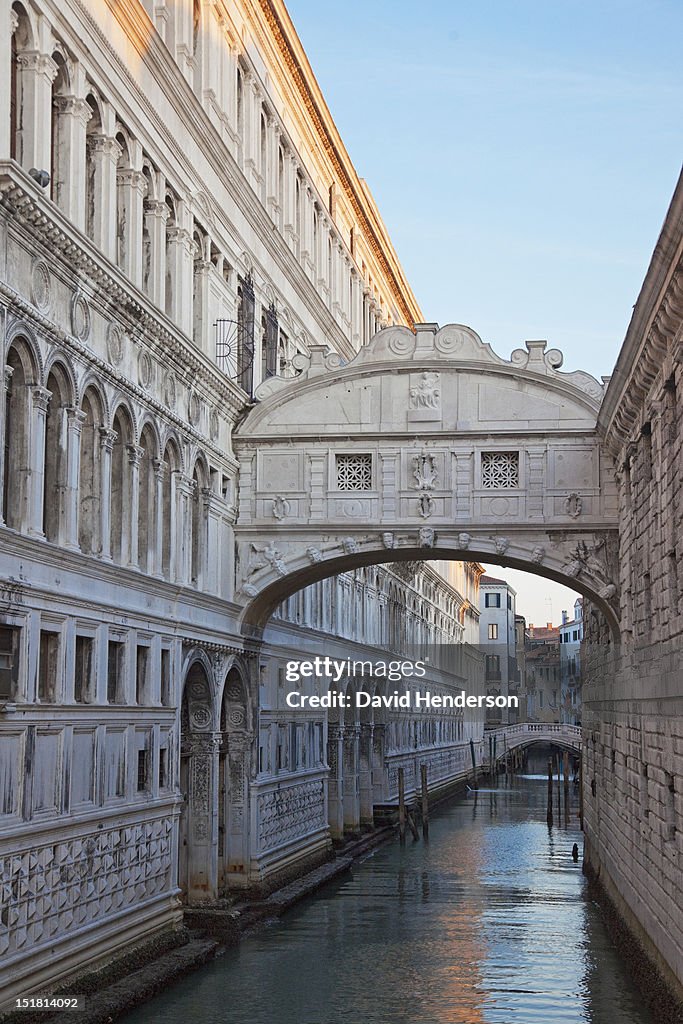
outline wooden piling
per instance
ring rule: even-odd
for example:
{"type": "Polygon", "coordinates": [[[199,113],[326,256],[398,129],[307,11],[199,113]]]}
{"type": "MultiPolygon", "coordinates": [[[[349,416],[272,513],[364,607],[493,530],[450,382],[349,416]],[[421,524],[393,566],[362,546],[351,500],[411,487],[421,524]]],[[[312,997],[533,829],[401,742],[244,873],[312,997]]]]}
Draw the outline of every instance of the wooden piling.
{"type": "Polygon", "coordinates": [[[578,775],[579,781],[579,819],[581,831],[584,829],[583,820],[584,809],[583,798],[583,759],[581,755],[579,762],[579,771],[578,775]]]}
{"type": "Polygon", "coordinates": [[[419,840],[419,831],[415,822],[413,815],[410,810],[406,810],[406,818],[412,834],[413,838],[415,841],[419,840]]]}
{"type": "Polygon", "coordinates": [[[401,842],[405,843],[406,827],[405,787],[404,774],[404,768],[398,767],[398,789],[399,811],[399,837],[401,842]]]}
{"type": "Polygon", "coordinates": [[[569,755],[567,751],[564,751],[563,756],[564,793],[564,813],[565,825],[568,825],[569,821],[569,755]]]}
{"type": "Polygon", "coordinates": [[[553,824],[553,765],[552,758],[548,760],[548,779],[547,802],[547,823],[550,828],[553,824]]]}
{"type": "Polygon", "coordinates": [[[472,787],[475,791],[478,789],[477,776],[476,761],[474,745],[474,741],[470,738],[470,747],[472,764],[473,772],[473,783],[472,787]]]}
{"type": "Polygon", "coordinates": [[[422,822],[424,840],[428,839],[429,829],[428,785],[427,770],[427,765],[423,763],[420,768],[421,778],[421,802],[422,822]]]}

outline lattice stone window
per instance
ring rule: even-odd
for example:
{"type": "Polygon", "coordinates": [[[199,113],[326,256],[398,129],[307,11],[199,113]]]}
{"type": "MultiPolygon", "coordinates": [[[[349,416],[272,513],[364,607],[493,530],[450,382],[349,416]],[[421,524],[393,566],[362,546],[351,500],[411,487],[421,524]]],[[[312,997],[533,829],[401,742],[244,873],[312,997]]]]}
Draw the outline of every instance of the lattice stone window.
{"type": "Polygon", "coordinates": [[[517,488],[519,484],[519,451],[498,451],[496,452],[483,452],[481,456],[482,488],[501,489],[517,488]]]}
{"type": "Polygon", "coordinates": [[[337,486],[339,490],[349,491],[372,490],[372,454],[337,454],[336,459],[337,486]]]}

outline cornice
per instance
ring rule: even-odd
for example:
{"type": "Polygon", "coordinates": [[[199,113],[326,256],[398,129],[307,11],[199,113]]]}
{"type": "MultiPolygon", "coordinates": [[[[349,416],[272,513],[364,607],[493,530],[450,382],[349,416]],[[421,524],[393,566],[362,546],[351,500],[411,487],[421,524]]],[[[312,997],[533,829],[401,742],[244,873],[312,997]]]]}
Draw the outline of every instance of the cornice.
{"type": "MultiPolygon", "coordinates": [[[[320,329],[321,336],[330,339],[343,358],[351,358],[355,350],[326,307],[245,177],[223,138],[173,59],[139,0],[106,0],[112,15],[121,25],[133,47],[190,131],[194,130],[193,143],[221,181],[258,238],[259,246],[279,269],[320,329]]],[[[107,76],[103,62],[99,63],[93,84],[103,90],[127,124],[144,143],[145,149],[173,187],[190,202],[197,192],[209,197],[215,224],[224,229],[212,235],[236,264],[243,247],[243,235],[221,205],[219,214],[213,193],[188,159],[184,148],[180,146],[107,37],[81,0],[69,0],[77,7],[84,22],[116,69],[116,81],[107,76]],[[144,113],[145,124],[122,94],[122,82],[144,113]],[[151,127],[173,158],[172,165],[153,143],[151,127]]],[[[52,7],[54,17],[66,35],[70,35],[74,52],[84,49],[83,39],[74,35],[73,23],[66,21],[63,7],[52,7]]],[[[271,278],[254,251],[249,254],[261,278],[270,283],[271,278]]],[[[308,334],[307,326],[300,322],[301,330],[308,334]]],[[[283,297],[284,306],[292,304],[283,297]]],[[[91,62],[95,56],[91,51],[89,55],[91,62]]]]}
{"type": "Polygon", "coordinates": [[[386,255],[387,241],[380,238],[381,226],[373,223],[366,207],[367,202],[362,185],[343,146],[330,114],[324,106],[324,101],[304,52],[283,5],[272,0],[257,0],[280,52],[281,56],[295,84],[324,149],[330,159],[348,200],[372,250],[387,279],[407,325],[412,328],[415,323],[420,321],[421,313],[406,281],[399,279],[399,270],[392,267],[386,255]],[[410,296],[411,302],[406,298],[406,294],[410,296]]]}
{"type": "Polygon", "coordinates": [[[678,182],[636,303],[614,371],[609,382],[598,420],[598,428],[612,451],[618,452],[638,425],[647,399],[681,330],[683,318],[683,173],[678,182]]]}

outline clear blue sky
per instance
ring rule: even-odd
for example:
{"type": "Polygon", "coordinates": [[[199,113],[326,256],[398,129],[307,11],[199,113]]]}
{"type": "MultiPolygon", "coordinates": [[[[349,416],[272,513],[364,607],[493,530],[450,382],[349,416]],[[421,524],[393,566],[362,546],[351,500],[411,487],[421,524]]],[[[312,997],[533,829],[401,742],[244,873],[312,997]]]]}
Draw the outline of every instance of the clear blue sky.
{"type": "Polygon", "coordinates": [[[565,369],[585,369],[597,375],[610,373],[681,167],[683,3],[679,0],[477,0],[415,4],[397,0],[347,0],[342,4],[289,0],[288,8],[358,173],[367,180],[427,321],[468,323],[504,357],[527,338],[545,338],[565,352],[565,369]]]}
{"type": "MultiPolygon", "coordinates": [[[[564,369],[585,369],[597,376],[611,372],[680,170],[683,81],[683,2],[676,0],[477,0],[415,4],[397,0],[350,0],[329,6],[313,0],[289,0],[288,8],[351,157],[373,193],[426,320],[469,324],[504,357],[527,339],[545,338],[565,353],[564,369]]],[[[573,594],[550,581],[490,566],[491,573],[507,577],[518,592],[518,610],[536,624],[559,619],[562,608],[572,611],[573,594]]]]}

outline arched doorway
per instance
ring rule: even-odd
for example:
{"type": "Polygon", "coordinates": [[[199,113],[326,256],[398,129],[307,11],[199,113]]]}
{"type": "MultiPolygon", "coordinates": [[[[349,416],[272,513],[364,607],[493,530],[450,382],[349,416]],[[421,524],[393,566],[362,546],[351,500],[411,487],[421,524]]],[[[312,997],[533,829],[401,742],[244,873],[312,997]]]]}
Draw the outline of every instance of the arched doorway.
{"type": "Polygon", "coordinates": [[[216,867],[217,823],[215,794],[217,774],[219,741],[213,732],[214,716],[210,666],[205,656],[199,652],[195,652],[186,670],[181,709],[180,784],[182,801],[179,831],[178,883],[186,903],[193,904],[209,901],[215,898],[217,887],[216,867]]]}
{"type": "Polygon", "coordinates": [[[219,890],[244,886],[248,880],[248,793],[250,734],[248,730],[247,705],[243,678],[238,668],[233,665],[228,672],[225,680],[221,705],[218,801],[218,882],[219,890]]]}

